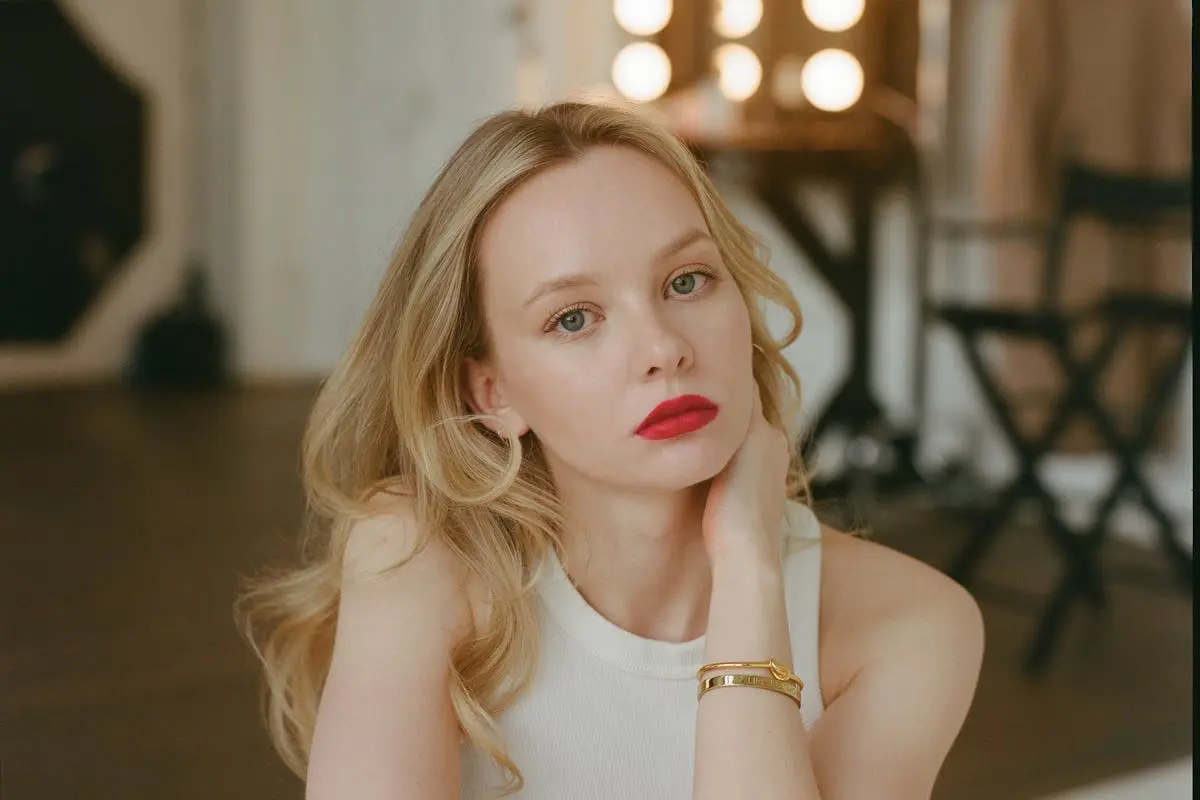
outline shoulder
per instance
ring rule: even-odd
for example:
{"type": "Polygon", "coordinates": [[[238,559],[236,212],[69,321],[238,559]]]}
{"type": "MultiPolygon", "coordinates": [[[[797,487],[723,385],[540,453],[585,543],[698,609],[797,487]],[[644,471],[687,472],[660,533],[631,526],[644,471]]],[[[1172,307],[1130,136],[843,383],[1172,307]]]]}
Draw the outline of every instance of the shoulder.
{"type": "Polygon", "coordinates": [[[826,710],[812,728],[811,755],[824,796],[831,798],[883,797],[929,798],[938,774],[970,708],[978,678],[983,649],[983,624],[977,605],[964,588],[932,568],[882,545],[826,529],[822,534],[823,551],[820,669],[826,710]]]}
{"type": "Polygon", "coordinates": [[[369,515],[353,522],[349,530],[342,564],[343,582],[343,605],[372,607],[375,599],[385,608],[401,598],[441,609],[445,625],[459,636],[468,635],[478,622],[480,592],[477,581],[469,573],[465,564],[418,514],[415,498],[404,493],[380,493],[371,499],[369,515]]]}
{"type": "Polygon", "coordinates": [[[349,585],[376,580],[381,573],[402,564],[411,562],[423,570],[439,570],[449,579],[455,571],[452,554],[439,541],[425,521],[419,518],[416,500],[411,494],[397,491],[375,493],[369,501],[369,513],[350,524],[343,564],[344,577],[349,585]]]}
{"type": "Polygon", "coordinates": [[[844,691],[865,664],[904,659],[903,654],[920,641],[927,657],[962,665],[962,669],[976,673],[983,649],[983,621],[974,598],[960,585],[936,569],[882,544],[822,527],[821,632],[820,642],[822,685],[828,704],[844,691]]]}

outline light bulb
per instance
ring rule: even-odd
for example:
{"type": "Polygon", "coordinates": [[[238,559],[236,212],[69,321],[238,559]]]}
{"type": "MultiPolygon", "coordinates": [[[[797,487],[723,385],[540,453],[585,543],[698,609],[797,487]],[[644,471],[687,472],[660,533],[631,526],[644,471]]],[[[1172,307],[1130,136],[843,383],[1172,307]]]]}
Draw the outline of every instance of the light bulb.
{"type": "Polygon", "coordinates": [[[719,35],[725,38],[732,39],[742,38],[755,30],[761,21],[763,14],[762,0],[717,0],[717,10],[714,20],[714,28],[719,35]]]}
{"type": "Polygon", "coordinates": [[[740,44],[728,43],[717,48],[714,54],[714,59],[718,74],[718,85],[721,92],[727,99],[736,102],[744,101],[756,92],[761,82],[762,74],[762,65],[755,53],[749,48],[740,44]]]}
{"type": "Polygon", "coordinates": [[[629,33],[638,36],[647,36],[655,34],[662,30],[670,20],[673,8],[672,0],[614,0],[613,13],[620,26],[629,33]]]}
{"type": "Polygon", "coordinates": [[[670,59],[662,48],[650,42],[635,42],[625,46],[615,57],[612,68],[613,85],[627,98],[639,102],[644,102],[656,99],[664,93],[669,84],[671,76],[671,66],[670,59]]]}
{"type": "Polygon", "coordinates": [[[864,74],[859,60],[845,50],[827,49],[814,54],[805,65],[801,74],[801,81],[804,94],[813,106],[824,111],[836,112],[845,110],[855,104],[861,96],[864,88],[864,74]]]}
{"type": "Polygon", "coordinates": [[[862,17],[865,7],[865,0],[803,0],[803,11],[814,26],[822,30],[833,32],[844,31],[856,24],[862,17]]]}

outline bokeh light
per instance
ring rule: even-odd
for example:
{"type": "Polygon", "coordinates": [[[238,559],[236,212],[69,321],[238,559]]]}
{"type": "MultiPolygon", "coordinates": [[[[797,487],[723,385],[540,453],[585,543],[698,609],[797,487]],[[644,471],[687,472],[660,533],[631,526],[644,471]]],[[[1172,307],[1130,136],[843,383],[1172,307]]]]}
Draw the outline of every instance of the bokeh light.
{"type": "Polygon", "coordinates": [[[656,99],[665,92],[670,82],[671,74],[671,66],[670,59],[662,48],[652,42],[634,42],[624,47],[615,57],[612,68],[612,80],[617,89],[628,99],[639,102],[645,102],[656,99]]]}
{"type": "Polygon", "coordinates": [[[662,30],[669,22],[673,9],[672,0],[614,0],[613,13],[619,25],[628,33],[638,36],[647,36],[655,34],[662,30]]]}
{"type": "Polygon", "coordinates": [[[743,37],[754,31],[761,21],[763,13],[762,0],[718,0],[716,14],[714,20],[714,28],[719,35],[725,38],[734,39],[743,37]]]}
{"type": "Polygon", "coordinates": [[[832,112],[842,111],[854,105],[861,97],[864,86],[864,76],[861,64],[852,54],[840,49],[827,49],[814,54],[805,65],[801,74],[801,81],[804,94],[812,105],[819,109],[832,112]]]}
{"type": "Polygon", "coordinates": [[[803,0],[803,8],[804,12],[814,26],[825,31],[836,32],[847,30],[860,20],[865,10],[865,0],[803,0]]]}
{"type": "Polygon", "coordinates": [[[727,99],[736,102],[744,101],[753,95],[759,87],[763,72],[761,62],[751,49],[741,44],[728,43],[719,47],[714,53],[714,60],[718,75],[718,85],[721,92],[727,99]]]}

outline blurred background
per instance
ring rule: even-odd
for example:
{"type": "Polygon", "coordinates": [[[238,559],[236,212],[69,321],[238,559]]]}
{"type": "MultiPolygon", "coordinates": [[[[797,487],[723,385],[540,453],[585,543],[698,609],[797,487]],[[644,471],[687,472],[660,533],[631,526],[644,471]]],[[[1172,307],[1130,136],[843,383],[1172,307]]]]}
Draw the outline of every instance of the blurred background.
{"type": "Polygon", "coordinates": [[[314,392],[350,339],[410,215],[442,162],[486,114],[573,97],[630,104],[670,125],[701,157],[731,207],[760,237],[805,311],[804,332],[786,351],[804,382],[803,437],[821,515],[935,565],[970,587],[984,611],[989,645],[975,705],[941,778],[935,798],[1191,798],[1192,728],[1191,5],[1183,0],[53,0],[9,0],[0,4],[0,792],[6,798],[299,798],[303,790],[272,754],[257,709],[258,671],[234,630],[231,608],[240,577],[294,556],[302,508],[297,447],[314,392]]]}

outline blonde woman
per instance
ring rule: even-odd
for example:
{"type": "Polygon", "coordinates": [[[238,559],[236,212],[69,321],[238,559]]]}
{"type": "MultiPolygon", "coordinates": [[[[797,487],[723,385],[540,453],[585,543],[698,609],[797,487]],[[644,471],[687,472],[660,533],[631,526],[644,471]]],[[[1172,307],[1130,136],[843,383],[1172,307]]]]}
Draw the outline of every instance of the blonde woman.
{"type": "Polygon", "coordinates": [[[798,380],[780,352],[799,333],[799,308],[784,284],[757,258],[753,237],[727,210],[685,146],[638,115],[608,107],[566,104],[531,113],[504,113],[483,123],[446,164],[414,216],[360,332],[315,405],[304,448],[305,477],[318,535],[304,567],[259,581],[242,600],[248,633],[266,669],[270,731],[286,762],[304,779],[311,800],[442,800],[515,794],[527,798],[846,800],[926,798],[971,702],[983,649],[980,615],[969,595],[939,573],[883,547],[823,528],[803,502],[803,478],[789,454],[786,423],[795,416],[798,380]],[[782,342],[769,336],[759,300],[789,309],[797,323],[782,342]]]}

